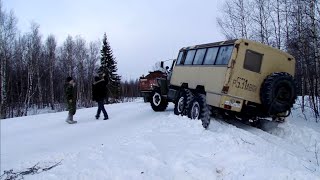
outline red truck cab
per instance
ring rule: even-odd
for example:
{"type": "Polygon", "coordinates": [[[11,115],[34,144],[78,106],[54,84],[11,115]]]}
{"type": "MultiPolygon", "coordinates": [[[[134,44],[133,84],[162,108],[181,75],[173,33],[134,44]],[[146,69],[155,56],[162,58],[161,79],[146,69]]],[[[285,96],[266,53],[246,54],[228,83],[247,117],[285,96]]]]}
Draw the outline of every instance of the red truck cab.
{"type": "Polygon", "coordinates": [[[151,93],[153,89],[157,82],[157,78],[165,78],[167,77],[166,73],[165,73],[161,71],[152,71],[154,72],[149,72],[149,74],[145,76],[141,76],[139,80],[139,88],[141,95],[144,99],[144,102],[150,102],[150,99],[151,93]]]}

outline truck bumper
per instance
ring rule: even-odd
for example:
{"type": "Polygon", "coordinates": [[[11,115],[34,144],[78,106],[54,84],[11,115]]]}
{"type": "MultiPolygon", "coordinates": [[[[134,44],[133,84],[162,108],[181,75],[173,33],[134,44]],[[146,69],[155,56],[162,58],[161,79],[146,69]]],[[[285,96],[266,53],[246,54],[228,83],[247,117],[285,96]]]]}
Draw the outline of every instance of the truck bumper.
{"type": "Polygon", "coordinates": [[[242,108],[243,104],[244,101],[242,99],[229,96],[221,96],[220,104],[220,108],[221,108],[233,111],[240,112],[242,108]]]}

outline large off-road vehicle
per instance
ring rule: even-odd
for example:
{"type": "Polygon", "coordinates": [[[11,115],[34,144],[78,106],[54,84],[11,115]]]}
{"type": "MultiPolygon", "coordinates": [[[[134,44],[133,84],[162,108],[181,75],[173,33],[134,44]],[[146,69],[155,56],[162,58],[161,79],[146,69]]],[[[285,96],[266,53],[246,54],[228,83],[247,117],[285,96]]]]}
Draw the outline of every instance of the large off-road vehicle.
{"type": "Polygon", "coordinates": [[[150,102],[151,94],[154,87],[157,83],[157,79],[160,78],[166,78],[167,74],[159,70],[155,71],[153,71],[148,74],[145,76],[141,76],[139,79],[139,87],[140,95],[144,98],[144,102],[150,102]]]}
{"type": "Polygon", "coordinates": [[[287,53],[260,43],[244,39],[238,39],[186,47],[181,49],[169,79],[162,78],[158,79],[157,87],[153,89],[151,104],[153,111],[165,111],[169,101],[175,103],[174,113],[178,115],[186,115],[192,119],[201,119],[204,129],[209,126],[211,113],[215,115],[232,117],[243,120],[247,120],[251,122],[256,122],[263,118],[269,118],[275,121],[283,121],[290,114],[290,110],[295,102],[297,95],[294,77],[295,69],[295,61],[294,57],[287,53]]]}

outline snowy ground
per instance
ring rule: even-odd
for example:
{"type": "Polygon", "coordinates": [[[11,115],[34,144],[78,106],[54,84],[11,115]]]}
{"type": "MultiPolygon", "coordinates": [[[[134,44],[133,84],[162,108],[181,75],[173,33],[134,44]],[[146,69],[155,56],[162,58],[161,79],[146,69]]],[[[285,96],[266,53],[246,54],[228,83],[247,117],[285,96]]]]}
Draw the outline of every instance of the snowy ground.
{"type": "Polygon", "coordinates": [[[94,119],[96,108],[82,109],[77,112],[75,118],[79,124],[69,125],[64,122],[67,112],[45,114],[11,119],[1,120],[1,163],[0,169],[2,174],[4,170],[14,169],[14,171],[24,170],[38,163],[42,165],[62,161],[60,165],[48,171],[39,174],[23,176],[27,179],[73,179],[77,180],[110,179],[144,179],[148,180],[161,179],[254,179],[302,179],[311,180],[320,179],[320,169],[317,160],[318,155],[320,160],[320,124],[305,121],[297,112],[293,112],[294,118],[289,116],[289,121],[274,128],[265,131],[248,126],[236,121],[230,124],[220,120],[212,120],[208,130],[202,129],[201,122],[174,115],[172,105],[164,112],[154,113],[149,105],[140,101],[106,106],[110,119],[106,121],[94,119]]]}

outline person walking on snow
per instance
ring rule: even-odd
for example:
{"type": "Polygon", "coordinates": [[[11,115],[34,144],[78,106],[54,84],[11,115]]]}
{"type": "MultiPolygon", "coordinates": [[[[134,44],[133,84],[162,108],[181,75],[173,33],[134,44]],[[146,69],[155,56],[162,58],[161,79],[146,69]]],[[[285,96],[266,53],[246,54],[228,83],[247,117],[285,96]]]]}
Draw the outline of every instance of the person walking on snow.
{"type": "Polygon", "coordinates": [[[96,119],[99,119],[101,111],[103,112],[104,116],[104,120],[105,120],[109,119],[108,115],[104,107],[104,100],[106,97],[107,89],[106,85],[107,85],[104,79],[100,79],[97,75],[94,79],[95,79],[95,81],[92,86],[92,99],[98,103],[98,107],[96,116],[96,119]]]}
{"type": "Polygon", "coordinates": [[[76,123],[78,122],[73,120],[73,116],[74,116],[76,112],[76,108],[77,92],[76,86],[75,82],[72,77],[67,77],[66,80],[65,87],[64,85],[65,90],[65,94],[67,102],[67,109],[69,112],[68,111],[68,116],[66,120],[67,123],[72,124],[76,123]]]}

